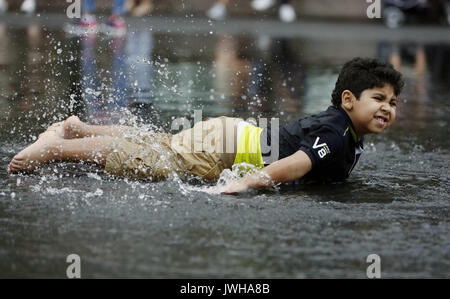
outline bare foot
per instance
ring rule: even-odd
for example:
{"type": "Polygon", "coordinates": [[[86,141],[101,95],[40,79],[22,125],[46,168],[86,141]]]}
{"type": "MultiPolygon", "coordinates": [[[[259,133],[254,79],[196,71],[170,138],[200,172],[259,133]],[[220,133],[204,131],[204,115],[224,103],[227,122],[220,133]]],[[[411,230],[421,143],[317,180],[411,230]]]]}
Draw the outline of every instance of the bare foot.
{"type": "MultiPolygon", "coordinates": [[[[86,124],[81,121],[77,116],[71,116],[64,121],[52,124],[47,130],[46,132],[51,131],[55,131],[58,136],[65,139],[82,138],[87,135],[86,128],[86,124]]],[[[43,134],[39,135],[40,139],[43,134]]]]}
{"type": "Polygon", "coordinates": [[[40,135],[40,137],[37,141],[20,152],[13,158],[9,165],[8,170],[9,173],[27,172],[33,171],[37,167],[44,164],[54,161],[58,160],[60,157],[58,146],[64,140],[57,135],[55,131],[48,131],[40,135]]]}

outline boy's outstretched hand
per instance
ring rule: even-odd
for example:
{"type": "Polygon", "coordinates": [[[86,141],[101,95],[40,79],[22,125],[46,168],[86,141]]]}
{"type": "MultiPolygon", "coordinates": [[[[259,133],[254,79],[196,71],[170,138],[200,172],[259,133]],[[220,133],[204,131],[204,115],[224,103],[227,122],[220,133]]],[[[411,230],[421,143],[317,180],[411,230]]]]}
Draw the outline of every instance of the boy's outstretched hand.
{"type": "Polygon", "coordinates": [[[298,151],[290,156],[275,162],[262,170],[252,174],[250,174],[226,187],[224,193],[227,194],[241,193],[253,188],[269,187],[279,183],[292,181],[300,178],[307,174],[312,169],[312,163],[307,154],[302,151],[298,151]]]}
{"type": "Polygon", "coordinates": [[[241,180],[237,180],[239,181],[234,182],[228,186],[226,188],[224,192],[226,194],[231,194],[244,192],[248,190],[248,184],[245,182],[241,180]]]}
{"type": "Polygon", "coordinates": [[[255,188],[273,186],[273,182],[269,175],[263,170],[255,173],[250,174],[239,180],[232,183],[224,189],[226,194],[231,194],[244,192],[251,188],[255,188]]]}

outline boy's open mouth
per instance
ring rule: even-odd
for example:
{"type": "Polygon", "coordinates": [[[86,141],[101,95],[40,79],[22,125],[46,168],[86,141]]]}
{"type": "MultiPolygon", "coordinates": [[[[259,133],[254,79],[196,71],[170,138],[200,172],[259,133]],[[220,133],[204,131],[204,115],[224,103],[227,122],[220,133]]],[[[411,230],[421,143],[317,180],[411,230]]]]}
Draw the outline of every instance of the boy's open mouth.
{"type": "Polygon", "coordinates": [[[375,116],[375,118],[377,121],[381,126],[385,126],[387,123],[389,119],[387,117],[378,115],[379,116],[375,116]]]}

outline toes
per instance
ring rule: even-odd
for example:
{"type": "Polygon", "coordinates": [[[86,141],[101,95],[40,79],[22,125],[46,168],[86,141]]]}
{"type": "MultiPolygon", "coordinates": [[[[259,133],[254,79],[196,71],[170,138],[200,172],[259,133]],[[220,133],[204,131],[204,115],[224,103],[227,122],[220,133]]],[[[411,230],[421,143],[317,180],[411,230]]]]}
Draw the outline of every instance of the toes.
{"type": "Polygon", "coordinates": [[[23,167],[23,162],[25,161],[17,160],[12,160],[10,164],[9,163],[9,168],[14,169],[19,169],[23,167]]]}
{"type": "Polygon", "coordinates": [[[22,166],[24,162],[23,160],[13,160],[12,162],[11,160],[11,165],[16,166],[22,166]]]}
{"type": "Polygon", "coordinates": [[[8,169],[8,173],[17,173],[18,171],[19,170],[15,167],[11,165],[10,165],[8,169]]]}
{"type": "Polygon", "coordinates": [[[15,173],[19,171],[20,170],[20,166],[13,162],[11,162],[8,167],[8,173],[15,173]]]}
{"type": "MultiPolygon", "coordinates": [[[[20,173],[18,172],[26,173],[32,171],[34,167],[31,167],[31,163],[30,165],[26,165],[24,161],[19,161],[13,160],[9,165],[8,169],[8,173],[20,173]]],[[[34,161],[29,161],[32,162],[34,161]]]]}
{"type": "Polygon", "coordinates": [[[14,156],[10,163],[23,163],[26,159],[26,155],[22,153],[18,153],[18,154],[14,156]]]}
{"type": "Polygon", "coordinates": [[[25,155],[21,153],[20,153],[16,155],[15,155],[12,160],[11,162],[16,161],[21,161],[25,160],[25,155]]]}

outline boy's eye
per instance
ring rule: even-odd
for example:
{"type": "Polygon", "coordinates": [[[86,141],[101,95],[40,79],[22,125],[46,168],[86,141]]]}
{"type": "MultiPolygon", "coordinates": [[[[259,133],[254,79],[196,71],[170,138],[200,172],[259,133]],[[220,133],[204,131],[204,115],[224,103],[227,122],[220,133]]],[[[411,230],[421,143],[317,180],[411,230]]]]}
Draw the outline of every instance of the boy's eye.
{"type": "Polygon", "coordinates": [[[395,107],[397,107],[397,102],[391,102],[390,104],[395,107]]]}

